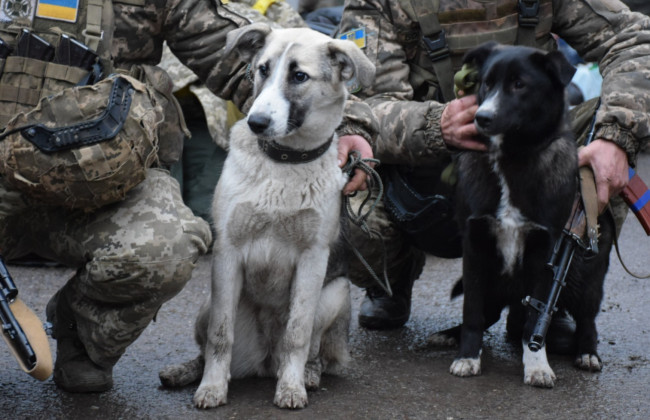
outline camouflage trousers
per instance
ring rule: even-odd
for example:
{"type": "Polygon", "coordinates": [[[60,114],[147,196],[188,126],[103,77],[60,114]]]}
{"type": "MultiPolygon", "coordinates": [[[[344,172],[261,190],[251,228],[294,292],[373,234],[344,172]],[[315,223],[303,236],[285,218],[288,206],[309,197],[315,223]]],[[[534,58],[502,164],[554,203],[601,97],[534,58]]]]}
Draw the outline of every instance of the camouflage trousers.
{"type": "MultiPolygon", "coordinates": [[[[100,366],[108,367],[113,366],[131,343],[135,341],[154,317],[161,305],[179,293],[189,279],[198,257],[206,252],[211,241],[211,232],[207,223],[194,215],[183,203],[178,184],[165,170],[149,169],[145,180],[129,192],[125,200],[104,207],[91,213],[63,208],[28,205],[20,194],[6,189],[0,182],[0,248],[7,260],[33,253],[78,269],[56,296],[66,304],[64,310],[76,325],[76,332],[91,359],[100,366]]],[[[57,313],[62,309],[59,303],[57,313]]]]}
{"type": "MultiPolygon", "coordinates": [[[[381,234],[382,238],[371,238],[361,230],[353,226],[349,234],[351,243],[361,254],[371,268],[381,277],[384,261],[387,263],[388,278],[392,285],[407,273],[420,274],[424,265],[423,251],[414,246],[386,211],[385,206],[381,202],[370,215],[367,220],[368,226],[381,234]]],[[[591,100],[572,109],[571,114],[572,121],[578,144],[583,144],[590,128],[591,121],[596,110],[597,101],[591,100]]],[[[358,258],[351,254],[349,261],[350,279],[353,284],[363,288],[372,287],[377,285],[365,266],[358,258]]],[[[615,196],[609,201],[618,234],[621,230],[629,209],[621,197],[615,196]]],[[[364,194],[360,194],[351,199],[353,209],[357,212],[363,200],[364,194]]],[[[432,236],[431,241],[441,240],[432,236]]]]}

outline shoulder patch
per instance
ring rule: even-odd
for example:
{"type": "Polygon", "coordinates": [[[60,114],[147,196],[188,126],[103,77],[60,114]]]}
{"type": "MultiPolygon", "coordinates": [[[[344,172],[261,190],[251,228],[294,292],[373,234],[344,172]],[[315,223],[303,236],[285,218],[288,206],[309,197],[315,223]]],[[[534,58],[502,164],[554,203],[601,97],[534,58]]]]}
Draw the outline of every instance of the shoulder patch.
{"type": "Polygon", "coordinates": [[[36,15],[37,17],[68,22],[76,22],[78,16],[79,0],[38,0],[36,15]]]}
{"type": "Polygon", "coordinates": [[[0,0],[0,22],[10,22],[17,18],[27,19],[31,22],[33,18],[37,0],[0,0]]]}
{"type": "Polygon", "coordinates": [[[366,31],[365,27],[360,27],[362,28],[357,28],[339,35],[338,38],[344,40],[350,40],[354,42],[360,48],[365,48],[366,44],[366,31]]]}

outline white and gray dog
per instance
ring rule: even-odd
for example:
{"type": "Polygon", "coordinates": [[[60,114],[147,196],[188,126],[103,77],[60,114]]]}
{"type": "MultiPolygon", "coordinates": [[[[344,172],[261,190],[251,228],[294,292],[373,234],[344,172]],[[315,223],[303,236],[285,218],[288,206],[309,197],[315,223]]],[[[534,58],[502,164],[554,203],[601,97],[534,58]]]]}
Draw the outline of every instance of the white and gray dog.
{"type": "Polygon", "coordinates": [[[306,389],[318,388],[322,371],[335,373],[349,361],[348,342],[350,314],[349,282],[346,276],[344,252],[340,244],[342,189],[348,179],[338,166],[336,129],[342,120],[344,104],[348,96],[346,85],[354,79],[367,86],[374,78],[374,66],[353,42],[333,39],[310,29],[298,28],[272,30],[264,24],[253,24],[229,33],[225,50],[238,52],[242,60],[249,63],[255,86],[255,99],[246,119],[236,124],[231,132],[230,149],[213,201],[213,217],[217,234],[213,250],[212,295],[198,315],[195,334],[202,352],[198,358],[182,365],[169,367],[159,374],[164,385],[181,386],[203,378],[194,398],[195,405],[203,409],[226,404],[229,379],[250,376],[277,376],[274,403],[280,407],[301,409],[308,401],[306,389]]]}

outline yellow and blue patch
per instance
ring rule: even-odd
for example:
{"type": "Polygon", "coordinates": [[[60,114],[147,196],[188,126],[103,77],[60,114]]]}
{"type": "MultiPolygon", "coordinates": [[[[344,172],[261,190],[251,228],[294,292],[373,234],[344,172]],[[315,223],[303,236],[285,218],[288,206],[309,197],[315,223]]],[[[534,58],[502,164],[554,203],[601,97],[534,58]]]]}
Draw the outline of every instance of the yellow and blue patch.
{"type": "Polygon", "coordinates": [[[36,16],[42,18],[65,21],[68,22],[76,22],[78,14],[79,0],[39,0],[37,5],[36,16]]]}
{"type": "Polygon", "coordinates": [[[353,30],[340,34],[338,38],[344,40],[350,40],[354,42],[360,48],[364,48],[366,45],[366,32],[364,27],[360,28],[354,29],[353,30]]]}

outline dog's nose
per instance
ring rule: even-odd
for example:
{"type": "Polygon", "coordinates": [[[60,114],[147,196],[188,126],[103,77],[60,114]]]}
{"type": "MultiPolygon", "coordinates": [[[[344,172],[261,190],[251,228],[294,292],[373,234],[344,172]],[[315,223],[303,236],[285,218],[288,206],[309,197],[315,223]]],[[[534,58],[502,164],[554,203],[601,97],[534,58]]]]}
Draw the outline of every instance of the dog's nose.
{"type": "Polygon", "coordinates": [[[259,134],[265,131],[269,126],[271,122],[271,118],[264,114],[257,113],[249,115],[248,120],[248,124],[250,128],[255,134],[259,134]]]}
{"type": "Polygon", "coordinates": [[[479,110],[475,115],[475,121],[478,126],[483,129],[487,129],[491,126],[493,119],[493,115],[491,112],[481,111],[479,110]]]}

